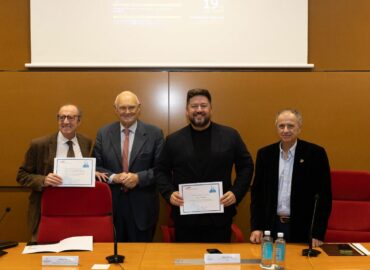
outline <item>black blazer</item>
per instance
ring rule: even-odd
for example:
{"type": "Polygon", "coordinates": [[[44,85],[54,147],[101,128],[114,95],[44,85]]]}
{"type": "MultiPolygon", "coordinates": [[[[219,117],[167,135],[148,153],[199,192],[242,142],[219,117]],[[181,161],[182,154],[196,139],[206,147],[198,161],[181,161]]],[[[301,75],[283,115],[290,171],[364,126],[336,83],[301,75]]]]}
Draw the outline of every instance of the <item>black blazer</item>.
{"type": "MultiPolygon", "coordinates": [[[[138,174],[139,178],[139,184],[127,193],[133,212],[135,219],[136,226],[141,230],[146,230],[154,226],[158,220],[159,208],[159,201],[153,169],[157,161],[164,142],[163,134],[161,130],[154,126],[138,121],[134,141],[130,155],[129,171],[138,174]]],[[[122,163],[120,125],[118,121],[99,129],[93,151],[93,156],[96,157],[96,165],[97,171],[108,173],[108,176],[123,172],[122,163]]],[[[114,184],[110,184],[112,192],[113,205],[114,211],[117,209],[118,199],[121,192],[121,185],[114,184]]]]}
{"type": "MultiPolygon", "coordinates": [[[[198,182],[223,181],[223,192],[232,191],[236,198],[238,204],[242,199],[246,193],[249,187],[253,173],[253,162],[251,156],[248,151],[238,132],[234,129],[214,123],[212,123],[211,130],[211,154],[208,159],[207,166],[202,172],[197,171],[194,162],[196,162],[191,133],[191,126],[189,125],[174,133],[168,136],[157,166],[156,175],[159,190],[165,199],[169,204],[171,194],[178,189],[179,184],[198,182]],[[235,165],[236,173],[236,179],[232,182],[231,177],[233,165],[235,165]]],[[[232,205],[224,208],[225,214],[206,214],[212,224],[216,226],[224,226],[232,222],[232,218],[236,213],[236,205],[232,205]]],[[[186,215],[180,216],[178,207],[172,207],[172,216],[176,226],[191,227],[197,224],[197,220],[200,215],[186,215]]]]}
{"type": "MultiPolygon", "coordinates": [[[[302,140],[298,140],[294,160],[291,191],[291,215],[290,224],[291,242],[307,242],[309,237],[309,232],[313,211],[315,194],[319,194],[316,216],[313,233],[313,238],[323,240],[325,235],[328,221],[331,212],[332,200],[330,169],[328,159],[324,148],[302,140]]],[[[271,230],[272,228],[277,209],[279,173],[279,159],[280,151],[279,142],[260,149],[257,154],[255,175],[251,190],[251,230],[271,230]]]]}

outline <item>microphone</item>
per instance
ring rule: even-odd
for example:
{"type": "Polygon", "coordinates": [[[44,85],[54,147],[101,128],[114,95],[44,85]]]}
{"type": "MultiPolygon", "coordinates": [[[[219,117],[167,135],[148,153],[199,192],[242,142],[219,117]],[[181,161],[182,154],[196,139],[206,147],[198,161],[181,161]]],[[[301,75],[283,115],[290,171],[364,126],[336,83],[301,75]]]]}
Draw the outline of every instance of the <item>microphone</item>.
{"type": "MultiPolygon", "coordinates": [[[[109,264],[116,263],[123,263],[125,258],[126,257],[122,255],[118,255],[117,248],[117,240],[115,227],[113,222],[113,227],[114,245],[114,254],[106,257],[107,260],[109,264]]],[[[113,219],[113,214],[112,216],[112,221],[113,219]]]]}
{"type": "Polygon", "coordinates": [[[302,252],[302,256],[317,257],[321,252],[312,248],[313,230],[315,219],[315,215],[317,207],[317,203],[319,199],[319,195],[317,193],[314,198],[315,199],[314,203],[313,214],[311,222],[311,225],[309,233],[309,248],[307,249],[303,249],[302,252]]]}
{"type": "MultiPolygon", "coordinates": [[[[6,254],[5,250],[4,252],[3,249],[4,249],[17,246],[18,244],[18,242],[10,241],[0,241],[0,256],[6,254]]],[[[10,207],[6,207],[5,210],[0,219],[0,224],[5,217],[11,210],[11,208],[10,207]]]]}
{"type": "Polygon", "coordinates": [[[11,208],[10,207],[6,207],[5,210],[0,219],[0,224],[5,217],[11,210],[11,208]]]}

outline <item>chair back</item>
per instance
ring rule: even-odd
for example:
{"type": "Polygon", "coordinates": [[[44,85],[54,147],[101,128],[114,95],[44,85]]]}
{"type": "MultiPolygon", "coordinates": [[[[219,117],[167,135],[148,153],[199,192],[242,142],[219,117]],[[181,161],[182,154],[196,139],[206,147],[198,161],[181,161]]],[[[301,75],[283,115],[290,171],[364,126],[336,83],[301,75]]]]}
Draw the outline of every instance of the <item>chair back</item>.
{"type": "Polygon", "coordinates": [[[43,192],[41,204],[41,217],[38,235],[38,243],[49,243],[58,242],[66,237],[93,235],[93,242],[113,242],[112,200],[110,188],[106,183],[96,182],[96,187],[47,187],[43,192]]]}
{"type": "Polygon", "coordinates": [[[332,192],[333,198],[331,215],[329,219],[325,240],[327,242],[370,242],[370,172],[364,171],[355,171],[333,170],[331,172],[332,184],[332,192]]]}
{"type": "MultiPolygon", "coordinates": [[[[166,204],[167,216],[167,224],[163,225],[165,224],[160,225],[160,227],[162,234],[162,241],[165,242],[176,242],[175,231],[174,223],[171,216],[172,208],[169,204],[166,204]]],[[[232,235],[231,242],[242,243],[244,242],[244,236],[240,228],[234,223],[231,226],[232,235]]]]}

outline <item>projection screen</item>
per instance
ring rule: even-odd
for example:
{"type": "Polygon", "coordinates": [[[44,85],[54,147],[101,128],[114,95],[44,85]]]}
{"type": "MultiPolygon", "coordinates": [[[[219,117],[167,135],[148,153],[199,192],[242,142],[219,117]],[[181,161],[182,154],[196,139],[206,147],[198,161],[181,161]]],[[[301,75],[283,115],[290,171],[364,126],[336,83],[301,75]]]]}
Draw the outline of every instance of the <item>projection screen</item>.
{"type": "Polygon", "coordinates": [[[118,67],[141,68],[171,67],[186,68],[190,67],[207,68],[242,68],[246,67],[269,68],[312,68],[313,64],[307,64],[308,40],[308,0],[62,0],[30,0],[31,16],[31,63],[27,63],[25,67],[118,67]]]}

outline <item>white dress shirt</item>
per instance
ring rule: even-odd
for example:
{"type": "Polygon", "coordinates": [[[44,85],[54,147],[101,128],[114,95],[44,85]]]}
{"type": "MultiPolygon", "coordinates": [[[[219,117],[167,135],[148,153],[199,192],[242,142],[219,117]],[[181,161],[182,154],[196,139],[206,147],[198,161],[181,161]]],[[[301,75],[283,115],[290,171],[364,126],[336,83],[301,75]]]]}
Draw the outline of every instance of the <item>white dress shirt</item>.
{"type": "Polygon", "coordinates": [[[291,187],[293,170],[295,151],[296,150],[297,142],[288,150],[287,158],[285,158],[283,149],[281,147],[281,143],[280,146],[279,171],[279,181],[278,198],[277,215],[282,216],[290,216],[290,203],[291,187]]]}
{"type": "MultiPolygon", "coordinates": [[[[59,130],[57,137],[57,146],[56,157],[62,157],[60,158],[67,157],[67,155],[69,147],[67,141],[68,143],[69,139],[65,138],[61,132],[59,130]]],[[[71,140],[73,143],[73,149],[76,157],[80,158],[83,157],[81,151],[76,135],[71,140]]]]}
{"type": "MultiPolygon", "coordinates": [[[[135,121],[135,123],[130,126],[129,129],[130,130],[129,137],[129,147],[128,160],[128,164],[129,164],[131,152],[134,140],[135,134],[137,127],[137,121],[135,121]]],[[[123,151],[123,145],[125,138],[125,136],[124,132],[125,128],[120,122],[120,131],[121,137],[120,142],[121,140],[121,154],[123,151]]],[[[111,174],[108,180],[109,185],[110,184],[113,183],[113,179],[116,174],[111,174]]]]}

